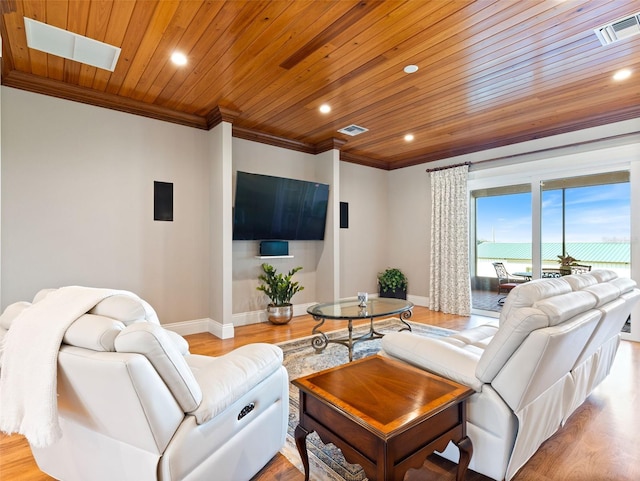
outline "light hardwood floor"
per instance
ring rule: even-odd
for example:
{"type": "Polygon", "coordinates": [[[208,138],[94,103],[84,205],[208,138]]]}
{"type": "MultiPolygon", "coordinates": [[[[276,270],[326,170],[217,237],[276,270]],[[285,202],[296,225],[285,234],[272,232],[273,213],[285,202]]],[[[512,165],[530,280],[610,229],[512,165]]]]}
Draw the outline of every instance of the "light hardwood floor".
{"type": "MultiPolygon", "coordinates": [[[[640,479],[640,465],[636,455],[640,441],[640,409],[640,344],[623,341],[611,374],[572,416],[564,427],[545,443],[515,477],[513,481],[615,481],[635,481],[640,479]]],[[[250,342],[279,342],[309,335],[314,323],[310,316],[299,316],[283,327],[266,323],[236,328],[234,339],[220,340],[209,334],[187,335],[193,354],[219,355],[250,342]]],[[[0,435],[0,481],[43,481],[53,479],[38,471],[25,439],[17,435],[12,436],[0,435]]],[[[485,323],[486,319],[479,317],[461,317],[432,312],[417,306],[411,320],[458,330],[485,323]]],[[[281,455],[276,455],[252,481],[301,481],[305,477],[281,455]]],[[[455,465],[434,455],[429,457],[423,470],[410,472],[409,480],[438,480],[455,479],[455,465]]],[[[467,475],[467,481],[486,481],[490,479],[471,471],[467,475]]],[[[326,321],[326,330],[343,328],[340,321],[326,321]]]]}

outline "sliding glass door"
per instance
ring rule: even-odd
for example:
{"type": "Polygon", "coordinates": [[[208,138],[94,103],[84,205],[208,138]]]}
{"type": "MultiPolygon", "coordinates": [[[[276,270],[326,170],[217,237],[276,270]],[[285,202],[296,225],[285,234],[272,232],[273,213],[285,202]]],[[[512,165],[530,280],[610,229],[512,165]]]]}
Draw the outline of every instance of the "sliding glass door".
{"type": "Polygon", "coordinates": [[[616,271],[620,277],[630,277],[630,190],[629,173],[624,171],[581,176],[551,179],[524,184],[478,189],[471,192],[472,231],[474,250],[471,254],[473,307],[476,312],[487,311],[499,312],[502,300],[509,288],[500,284],[513,284],[540,277],[554,277],[595,269],[608,269],[616,271]],[[500,275],[495,267],[496,262],[503,265],[504,269],[500,275]]]}

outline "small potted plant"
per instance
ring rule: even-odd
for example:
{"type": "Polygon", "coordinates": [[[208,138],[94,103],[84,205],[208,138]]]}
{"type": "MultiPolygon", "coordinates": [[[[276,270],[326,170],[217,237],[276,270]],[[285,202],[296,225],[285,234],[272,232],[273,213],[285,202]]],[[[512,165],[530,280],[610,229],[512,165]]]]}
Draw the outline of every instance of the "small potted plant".
{"type": "Polygon", "coordinates": [[[404,273],[399,268],[389,268],[379,273],[377,277],[379,288],[379,296],[381,297],[405,299],[407,298],[407,292],[408,280],[404,273]]]}
{"type": "Polygon", "coordinates": [[[272,266],[263,262],[262,267],[263,273],[258,278],[261,283],[257,290],[264,292],[271,302],[267,305],[267,313],[269,321],[275,324],[285,324],[289,322],[293,316],[293,307],[291,303],[291,298],[298,292],[305,288],[297,282],[292,280],[293,275],[302,269],[302,267],[296,267],[290,270],[286,276],[279,272],[272,266]]]}
{"type": "Polygon", "coordinates": [[[576,265],[579,261],[568,254],[570,253],[566,253],[566,255],[558,255],[558,261],[560,265],[560,274],[565,275],[571,274],[571,266],[576,265]]]}

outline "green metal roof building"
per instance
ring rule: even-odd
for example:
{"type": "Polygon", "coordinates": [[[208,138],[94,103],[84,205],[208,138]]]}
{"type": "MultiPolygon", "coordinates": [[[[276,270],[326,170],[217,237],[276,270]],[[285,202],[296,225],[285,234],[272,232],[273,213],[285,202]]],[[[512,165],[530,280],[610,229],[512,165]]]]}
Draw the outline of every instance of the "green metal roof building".
{"type": "MultiPolygon", "coordinates": [[[[606,268],[606,266],[617,267],[629,266],[630,262],[630,243],[615,243],[565,243],[566,253],[576,259],[578,263],[591,265],[595,267],[606,268]]],[[[516,263],[531,262],[532,243],[500,243],[484,242],[477,245],[477,257],[478,261],[486,259],[511,261],[516,263]]],[[[558,255],[562,254],[562,243],[542,243],[542,264],[558,264],[558,255]]]]}

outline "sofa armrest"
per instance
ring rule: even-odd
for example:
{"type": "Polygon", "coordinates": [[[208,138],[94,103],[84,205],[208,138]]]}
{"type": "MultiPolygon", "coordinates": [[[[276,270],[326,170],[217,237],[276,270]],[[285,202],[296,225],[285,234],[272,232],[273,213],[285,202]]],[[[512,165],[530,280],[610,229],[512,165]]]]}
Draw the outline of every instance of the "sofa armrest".
{"type": "Polygon", "coordinates": [[[216,416],[273,373],[281,368],[283,360],[283,351],[277,346],[265,343],[255,343],[240,347],[220,357],[212,357],[197,355],[186,355],[185,359],[193,373],[202,391],[203,397],[202,401],[197,408],[189,413],[195,417],[198,424],[204,424],[216,416]]]}
{"type": "Polygon", "coordinates": [[[396,358],[423,369],[472,388],[477,392],[481,392],[483,383],[475,376],[476,367],[480,357],[478,352],[446,342],[446,340],[420,336],[409,332],[404,331],[386,334],[382,341],[383,354],[396,358]]]}

